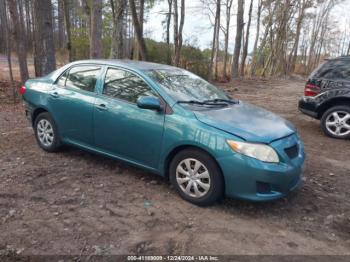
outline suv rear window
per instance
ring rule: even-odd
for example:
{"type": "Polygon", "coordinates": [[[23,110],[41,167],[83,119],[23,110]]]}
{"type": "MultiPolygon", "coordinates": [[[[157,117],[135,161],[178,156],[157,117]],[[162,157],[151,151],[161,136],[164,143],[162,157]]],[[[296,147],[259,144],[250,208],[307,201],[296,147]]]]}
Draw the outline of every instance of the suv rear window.
{"type": "Polygon", "coordinates": [[[350,60],[331,60],[324,63],[312,73],[310,77],[313,78],[337,79],[343,79],[350,80],[350,60]]]}

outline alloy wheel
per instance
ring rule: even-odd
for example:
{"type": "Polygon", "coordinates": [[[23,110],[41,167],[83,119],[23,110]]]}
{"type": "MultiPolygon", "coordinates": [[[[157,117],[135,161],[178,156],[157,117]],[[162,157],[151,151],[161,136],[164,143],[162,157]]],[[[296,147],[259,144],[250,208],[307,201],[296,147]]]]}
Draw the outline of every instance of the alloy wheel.
{"type": "Polygon", "coordinates": [[[333,112],[327,116],[326,121],[326,127],[329,132],[335,136],[341,137],[350,134],[350,113],[349,113],[345,111],[335,111],[333,112]]]}

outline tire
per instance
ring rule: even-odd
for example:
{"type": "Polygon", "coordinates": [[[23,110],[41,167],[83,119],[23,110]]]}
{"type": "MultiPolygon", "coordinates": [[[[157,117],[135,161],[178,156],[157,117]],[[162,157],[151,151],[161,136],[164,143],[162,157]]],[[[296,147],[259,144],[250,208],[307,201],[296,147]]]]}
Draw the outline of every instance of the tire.
{"type": "Polygon", "coordinates": [[[210,155],[200,150],[191,148],[192,149],[186,149],[177,153],[170,163],[169,170],[170,183],[173,185],[181,197],[189,202],[199,206],[207,206],[212,204],[221,198],[224,193],[224,181],[220,170],[217,164],[210,155]],[[188,171],[188,166],[190,166],[191,172],[188,171]],[[186,191],[187,187],[189,187],[189,191],[186,191]],[[197,167],[197,172],[194,171],[197,167]],[[189,186],[190,183],[193,184],[189,186]]]}
{"type": "Polygon", "coordinates": [[[323,115],[321,119],[321,126],[324,133],[328,136],[333,138],[344,139],[350,138],[350,106],[344,105],[338,105],[340,106],[336,106],[332,107],[326,111],[323,115]],[[337,130],[340,130],[338,135],[337,130]]]}
{"type": "Polygon", "coordinates": [[[38,115],[35,119],[34,124],[34,130],[36,139],[39,146],[44,150],[48,152],[54,152],[58,151],[61,147],[62,143],[61,143],[56,125],[54,121],[48,112],[43,112],[38,115]]]}

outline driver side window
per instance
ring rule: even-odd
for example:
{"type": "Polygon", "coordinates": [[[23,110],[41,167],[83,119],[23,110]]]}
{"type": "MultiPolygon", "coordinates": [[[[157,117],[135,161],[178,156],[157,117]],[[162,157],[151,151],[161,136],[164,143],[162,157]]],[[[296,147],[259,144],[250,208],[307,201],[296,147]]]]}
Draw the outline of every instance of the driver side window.
{"type": "Polygon", "coordinates": [[[110,68],[107,71],[104,83],[103,94],[110,97],[119,99],[127,101],[132,103],[136,103],[137,99],[141,96],[158,96],[148,85],[145,81],[136,75],[128,71],[120,69],[110,68]]]}

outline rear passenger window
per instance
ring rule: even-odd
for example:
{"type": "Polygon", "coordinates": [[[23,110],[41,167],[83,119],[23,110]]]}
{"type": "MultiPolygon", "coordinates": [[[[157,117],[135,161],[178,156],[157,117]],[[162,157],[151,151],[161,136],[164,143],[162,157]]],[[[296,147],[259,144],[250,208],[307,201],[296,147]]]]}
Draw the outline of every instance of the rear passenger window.
{"type": "MultiPolygon", "coordinates": [[[[96,66],[76,66],[72,68],[71,68],[69,72],[64,86],[68,87],[75,88],[91,92],[94,92],[95,87],[98,75],[101,69],[100,67],[96,66]]],[[[64,76],[61,81],[59,78],[58,82],[62,82],[64,78],[64,76]]]]}
{"type": "Polygon", "coordinates": [[[327,62],[315,73],[314,77],[319,78],[331,79],[338,80],[336,79],[343,80],[350,80],[350,61],[344,60],[333,60],[327,62]]]}

